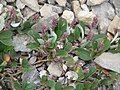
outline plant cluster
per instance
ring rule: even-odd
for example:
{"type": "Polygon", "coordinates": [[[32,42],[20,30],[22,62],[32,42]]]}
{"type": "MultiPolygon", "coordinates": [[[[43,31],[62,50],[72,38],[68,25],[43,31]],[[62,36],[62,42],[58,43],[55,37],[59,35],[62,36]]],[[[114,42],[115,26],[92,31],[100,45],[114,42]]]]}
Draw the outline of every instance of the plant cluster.
{"type": "MultiPolygon", "coordinates": [[[[93,90],[98,87],[103,85],[107,85],[107,86],[111,85],[116,81],[119,76],[119,74],[115,72],[108,70],[102,68],[94,63],[94,59],[104,52],[120,53],[120,41],[116,42],[112,45],[109,40],[105,34],[97,33],[95,34],[93,28],[90,28],[94,25],[89,26],[90,30],[89,32],[85,31],[87,26],[81,21],[77,22],[78,21],[73,21],[73,22],[70,26],[65,19],[61,18],[57,19],[53,18],[51,24],[51,26],[46,26],[45,24],[41,25],[42,27],[43,28],[39,31],[41,32],[36,32],[32,27],[35,23],[33,19],[30,19],[26,21],[21,23],[18,27],[12,27],[8,30],[4,30],[0,31],[0,82],[4,90],[8,90],[6,88],[14,90],[32,90],[36,89],[34,83],[23,82],[21,78],[22,74],[31,71],[31,66],[28,62],[28,59],[25,58],[20,54],[25,53],[29,54],[34,51],[35,52],[41,53],[41,56],[39,56],[41,64],[43,64],[49,62],[56,62],[63,63],[68,67],[68,71],[69,70],[75,71],[78,75],[78,76],[77,80],[69,79],[67,83],[63,84],[57,81],[57,78],[53,79],[47,76],[43,76],[39,78],[40,82],[40,87],[42,87],[46,90],[51,90],[49,89],[58,90],[93,90]],[[31,38],[32,41],[28,44],[27,43],[27,47],[32,51],[30,52],[17,52],[14,50],[13,41],[12,43],[13,36],[17,36],[15,35],[26,35],[31,38]],[[76,85],[71,85],[70,87],[69,83],[73,83],[76,85]],[[111,48],[113,47],[111,46],[116,45],[116,47],[111,48]],[[20,58],[23,58],[21,61],[20,58]]],[[[65,71],[62,75],[64,76],[65,71]]]]}

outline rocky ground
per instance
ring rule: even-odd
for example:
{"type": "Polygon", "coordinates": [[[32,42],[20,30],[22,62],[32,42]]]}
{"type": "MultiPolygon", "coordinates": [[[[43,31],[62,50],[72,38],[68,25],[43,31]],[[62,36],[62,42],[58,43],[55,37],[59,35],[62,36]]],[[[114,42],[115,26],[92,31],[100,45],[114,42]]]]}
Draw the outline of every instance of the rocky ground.
{"type": "MultiPolygon", "coordinates": [[[[67,20],[68,25],[71,25],[73,22],[82,21],[85,23],[86,27],[86,33],[89,33],[90,30],[93,29],[93,34],[100,33],[104,33],[112,43],[117,40],[120,35],[120,0],[0,0],[0,31],[4,30],[8,30],[12,27],[16,28],[17,27],[23,22],[24,22],[30,18],[34,18],[33,19],[36,23],[31,27],[37,32],[41,32],[41,30],[48,28],[53,27],[52,25],[56,23],[54,22],[57,18],[61,17],[67,20]],[[7,19],[4,17],[9,16],[7,19]],[[37,21],[39,17],[40,21],[37,21]],[[17,19],[14,18],[17,17],[17,19]]],[[[85,62],[81,60],[76,56],[73,57],[73,61],[70,60],[66,65],[61,59],[61,62],[57,62],[60,60],[53,61],[51,62],[41,61],[43,62],[37,60],[42,57],[42,58],[46,57],[46,52],[38,53],[40,52],[31,51],[26,45],[32,41],[33,40],[29,37],[25,35],[14,35],[12,41],[16,52],[23,52],[21,56],[25,57],[29,60],[29,64],[35,66],[31,66],[32,68],[31,72],[25,73],[22,74],[22,80],[25,81],[23,80],[36,83],[36,88],[40,88],[37,90],[50,90],[47,88],[43,87],[39,85],[40,83],[40,79],[39,81],[38,77],[47,76],[51,79],[61,82],[63,84],[69,84],[69,86],[75,86],[73,81],[77,80],[79,76],[78,75],[74,70],[73,67],[71,70],[71,67],[76,66],[76,62],[82,67],[84,67],[83,70],[84,73],[89,72],[89,67],[93,66],[96,64],[94,63],[90,63],[89,65],[85,62]],[[71,65],[69,62],[73,62],[71,65]],[[26,52],[30,52],[29,54],[26,52]],[[72,79],[72,81],[69,80],[72,79]],[[73,63],[75,64],[74,66],[73,63]]],[[[106,69],[112,70],[116,72],[120,73],[120,55],[119,53],[115,54],[105,52],[94,60],[99,66],[101,66],[106,69]]],[[[60,43],[58,47],[58,48],[62,48],[62,43],[60,43]]],[[[20,57],[19,60],[22,60],[22,57],[20,57]]],[[[13,72],[8,70],[7,72],[13,72]]],[[[59,59],[61,58],[56,58],[59,59]]],[[[70,89],[65,89],[68,90],[70,89]]]]}

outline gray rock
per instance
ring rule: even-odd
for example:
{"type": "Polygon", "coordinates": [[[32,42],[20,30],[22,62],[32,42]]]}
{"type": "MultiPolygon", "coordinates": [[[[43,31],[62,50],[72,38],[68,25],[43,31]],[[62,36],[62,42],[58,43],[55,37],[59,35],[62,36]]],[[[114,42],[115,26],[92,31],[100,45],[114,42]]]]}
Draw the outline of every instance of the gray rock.
{"type": "Polygon", "coordinates": [[[102,67],[106,69],[107,69],[120,73],[120,53],[114,54],[107,52],[108,53],[104,53],[102,54],[93,61],[102,67]]]}
{"type": "Polygon", "coordinates": [[[51,4],[55,4],[55,0],[48,0],[48,3],[51,4]]]}
{"type": "Polygon", "coordinates": [[[15,2],[15,0],[5,0],[8,2],[15,2]]]}
{"type": "Polygon", "coordinates": [[[18,51],[27,52],[31,51],[29,48],[28,49],[26,45],[32,41],[30,37],[26,35],[15,35],[17,36],[13,36],[13,44],[15,51],[18,51]]]}
{"type": "Polygon", "coordinates": [[[88,0],[79,0],[82,6],[82,4],[83,4],[88,0]]]}
{"type": "Polygon", "coordinates": [[[61,75],[63,71],[63,70],[60,63],[58,63],[52,62],[48,67],[47,69],[51,75],[58,76],[58,77],[61,76],[61,75]]]}
{"type": "Polygon", "coordinates": [[[19,9],[23,9],[25,6],[25,4],[20,1],[22,0],[17,0],[16,3],[16,7],[19,9]]]}
{"type": "Polygon", "coordinates": [[[87,5],[92,6],[102,4],[104,2],[109,0],[87,0],[87,5]]]}
{"type": "Polygon", "coordinates": [[[61,6],[66,6],[67,0],[56,0],[57,3],[61,6]]]}
{"type": "Polygon", "coordinates": [[[93,6],[92,8],[92,12],[96,14],[98,18],[99,26],[99,27],[102,32],[106,32],[107,29],[110,23],[110,20],[108,19],[113,19],[115,15],[114,9],[110,3],[106,3],[106,2],[102,4],[97,6],[93,6]]]}
{"type": "Polygon", "coordinates": [[[111,4],[112,2],[115,7],[117,15],[120,17],[120,0],[110,0],[111,4]]]}

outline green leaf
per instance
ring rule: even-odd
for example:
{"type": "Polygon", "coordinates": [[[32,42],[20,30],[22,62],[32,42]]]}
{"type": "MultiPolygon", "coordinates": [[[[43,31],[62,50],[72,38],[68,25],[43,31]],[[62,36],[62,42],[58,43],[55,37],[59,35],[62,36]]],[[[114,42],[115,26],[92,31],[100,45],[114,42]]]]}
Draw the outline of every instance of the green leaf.
{"type": "Polygon", "coordinates": [[[19,82],[18,81],[14,81],[14,89],[17,90],[22,90],[22,88],[19,82]]]}
{"type": "Polygon", "coordinates": [[[31,69],[30,65],[29,64],[27,59],[23,59],[22,62],[23,71],[25,72],[29,72],[31,69]]]}
{"type": "Polygon", "coordinates": [[[78,48],[76,53],[79,57],[85,61],[88,61],[92,59],[94,57],[91,56],[91,52],[83,48],[78,48]]]}
{"type": "Polygon", "coordinates": [[[76,85],[76,89],[74,90],[83,90],[84,88],[84,84],[82,83],[80,83],[76,85]]]}
{"type": "Polygon", "coordinates": [[[55,85],[55,90],[62,90],[62,84],[59,82],[58,81],[55,85]]]}
{"type": "Polygon", "coordinates": [[[104,42],[104,51],[108,50],[110,47],[110,41],[106,38],[105,37],[103,44],[104,42]]]}
{"type": "Polygon", "coordinates": [[[59,52],[58,50],[56,54],[58,55],[56,56],[66,57],[68,55],[67,51],[63,50],[59,50],[59,52]]]}
{"type": "Polygon", "coordinates": [[[68,52],[72,49],[72,44],[69,42],[67,42],[64,47],[64,50],[68,52]]]}
{"type": "Polygon", "coordinates": [[[83,68],[79,68],[77,71],[78,75],[78,79],[79,81],[83,79],[84,79],[84,73],[82,69],[83,68]]]}
{"type": "Polygon", "coordinates": [[[30,43],[26,46],[32,50],[36,50],[41,46],[37,43],[31,43],[33,42],[30,43]]]}
{"type": "Polygon", "coordinates": [[[30,30],[28,33],[28,35],[32,36],[37,43],[39,43],[38,39],[42,39],[41,38],[38,32],[33,31],[35,30],[30,30]]]}
{"type": "Polygon", "coordinates": [[[47,86],[53,88],[55,85],[55,81],[53,80],[48,80],[47,82],[47,86]]]}
{"type": "Polygon", "coordinates": [[[67,86],[62,89],[64,90],[74,90],[74,87],[70,86],[67,86]]]}
{"type": "Polygon", "coordinates": [[[0,42],[8,46],[12,46],[12,33],[9,29],[8,31],[1,31],[0,34],[0,42]]]}
{"type": "Polygon", "coordinates": [[[106,38],[106,35],[104,34],[96,34],[93,38],[92,40],[95,41],[101,38],[106,38]]]}
{"type": "Polygon", "coordinates": [[[25,82],[22,82],[22,89],[25,90],[34,90],[35,88],[35,84],[33,83],[28,83],[27,81],[23,81],[25,82]]]}
{"type": "Polygon", "coordinates": [[[78,40],[80,38],[81,34],[80,28],[76,26],[74,32],[74,36],[75,40],[78,40]]]}
{"type": "Polygon", "coordinates": [[[96,79],[92,82],[91,89],[92,90],[94,90],[97,86],[98,88],[98,86],[100,82],[100,80],[96,79]]]}
{"type": "Polygon", "coordinates": [[[45,85],[47,83],[48,77],[46,76],[42,76],[42,78],[40,80],[42,85],[45,85]]]}
{"type": "Polygon", "coordinates": [[[69,67],[73,67],[75,64],[75,62],[72,56],[68,56],[63,59],[66,61],[66,65],[69,67]]]}
{"type": "Polygon", "coordinates": [[[58,38],[59,39],[63,34],[66,30],[67,28],[67,21],[65,19],[61,18],[60,18],[58,22],[58,24],[56,28],[55,27],[55,32],[58,38]]]}
{"type": "Polygon", "coordinates": [[[86,79],[92,76],[96,71],[96,67],[91,67],[89,72],[86,74],[85,75],[84,79],[86,79]]]}
{"type": "Polygon", "coordinates": [[[91,84],[92,86],[91,82],[85,82],[84,85],[84,90],[91,90],[91,84]]]}
{"type": "Polygon", "coordinates": [[[99,42],[95,41],[93,42],[92,43],[92,47],[95,51],[98,47],[98,43],[99,42]]]}

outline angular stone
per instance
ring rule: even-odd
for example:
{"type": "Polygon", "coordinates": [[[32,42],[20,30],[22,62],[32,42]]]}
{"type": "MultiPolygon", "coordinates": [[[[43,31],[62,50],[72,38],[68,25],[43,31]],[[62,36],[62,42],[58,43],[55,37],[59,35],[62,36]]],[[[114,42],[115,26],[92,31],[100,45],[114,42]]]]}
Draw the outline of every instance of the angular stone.
{"type": "Polygon", "coordinates": [[[56,0],[57,3],[61,6],[66,6],[67,0],[56,0]]]}
{"type": "Polygon", "coordinates": [[[62,15],[62,18],[66,19],[68,23],[72,23],[72,22],[74,19],[74,13],[71,11],[65,10],[62,15]]]}
{"type": "Polygon", "coordinates": [[[108,0],[87,0],[87,5],[92,6],[101,4],[106,1],[108,0]]]}
{"type": "Polygon", "coordinates": [[[107,30],[110,23],[110,20],[108,19],[113,19],[115,15],[114,9],[111,4],[105,2],[105,3],[102,4],[97,6],[93,6],[92,8],[92,12],[96,14],[98,19],[99,27],[102,32],[106,32],[106,30],[107,30]]]}
{"type": "Polygon", "coordinates": [[[117,15],[120,17],[120,0],[111,0],[111,1],[113,4],[116,10],[117,15]]]}
{"type": "Polygon", "coordinates": [[[27,7],[25,7],[22,11],[22,12],[24,19],[27,19],[36,13],[36,12],[31,9],[27,7]]]}
{"type": "Polygon", "coordinates": [[[55,4],[55,0],[48,0],[48,3],[51,4],[55,4]]]}
{"type": "Polygon", "coordinates": [[[31,42],[32,40],[29,36],[25,35],[15,35],[17,36],[13,36],[13,44],[15,51],[28,52],[32,51],[28,48],[27,49],[27,44],[31,42]]]}
{"type": "Polygon", "coordinates": [[[3,11],[3,6],[4,5],[0,4],[0,15],[3,11]]]}
{"type": "Polygon", "coordinates": [[[83,4],[87,1],[85,0],[79,0],[80,3],[83,4]]]}
{"type": "Polygon", "coordinates": [[[67,76],[68,79],[77,80],[78,78],[78,74],[75,72],[73,71],[69,71],[64,75],[67,76]]]}
{"type": "Polygon", "coordinates": [[[5,0],[8,2],[15,2],[15,0],[5,0]]]}
{"type": "Polygon", "coordinates": [[[73,2],[72,0],[72,4],[73,12],[75,13],[76,17],[77,15],[82,9],[81,10],[79,1],[75,0],[73,2]]]}
{"type": "Polygon", "coordinates": [[[58,63],[52,62],[48,67],[47,69],[51,75],[58,76],[58,77],[61,76],[61,75],[63,71],[63,70],[60,63],[58,63]]]}
{"type": "Polygon", "coordinates": [[[96,17],[96,15],[94,13],[85,11],[80,11],[77,16],[78,19],[83,21],[84,22],[89,25],[93,22],[94,17],[96,17]]]}
{"type": "Polygon", "coordinates": [[[39,12],[39,8],[40,10],[39,5],[37,0],[21,0],[24,4],[33,10],[37,12],[39,12]]]}
{"type": "Polygon", "coordinates": [[[90,12],[89,11],[89,9],[87,5],[86,4],[82,4],[81,6],[82,10],[90,12]]]}
{"type": "Polygon", "coordinates": [[[47,4],[45,4],[40,10],[41,16],[46,17],[46,18],[52,16],[57,15],[58,17],[58,14],[62,13],[62,8],[55,6],[47,4]]]}
{"type": "Polygon", "coordinates": [[[106,69],[107,69],[120,73],[120,53],[114,54],[107,52],[102,54],[93,61],[102,67],[106,69]]]}
{"type": "Polygon", "coordinates": [[[23,9],[25,6],[25,4],[20,1],[22,0],[17,0],[16,3],[16,7],[19,9],[23,9]]]}
{"type": "MultiPolygon", "coordinates": [[[[118,33],[119,32],[120,32],[119,25],[120,27],[120,17],[119,17],[116,15],[113,20],[110,24],[108,28],[108,31],[112,33],[114,36],[116,33],[116,29],[118,33]]],[[[108,34],[109,38],[110,40],[111,38],[108,34]]],[[[120,35],[120,33],[118,34],[120,35]]]]}

